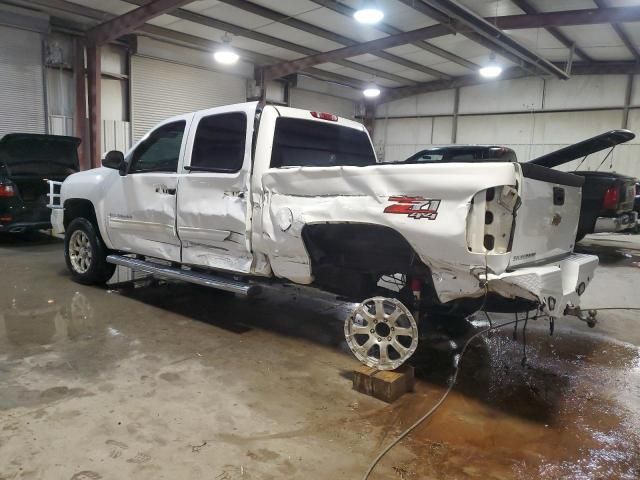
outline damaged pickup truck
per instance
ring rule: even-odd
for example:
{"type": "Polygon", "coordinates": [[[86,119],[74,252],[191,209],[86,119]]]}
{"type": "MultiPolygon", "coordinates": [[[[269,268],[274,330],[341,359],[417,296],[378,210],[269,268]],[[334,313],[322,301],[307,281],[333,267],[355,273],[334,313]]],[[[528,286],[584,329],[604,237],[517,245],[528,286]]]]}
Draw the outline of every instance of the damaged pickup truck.
{"type": "Polygon", "coordinates": [[[478,310],[520,312],[538,309],[551,317],[580,313],[579,300],[593,276],[598,257],[573,253],[583,178],[539,166],[508,162],[429,164],[379,164],[367,131],[361,124],[326,113],[248,103],[210,109],[167,119],[145,136],[127,154],[108,152],[101,168],[73,174],[62,184],[60,208],[53,210],[52,222],[65,233],[65,258],[74,280],[89,284],[107,282],[117,264],[172,279],[179,279],[245,295],[255,295],[262,286],[288,283],[304,285],[356,302],[353,312],[345,321],[345,338],[356,358],[379,369],[395,369],[412,355],[419,341],[419,322],[447,315],[464,316],[478,310]],[[396,279],[396,288],[384,288],[383,278],[396,279]]]}

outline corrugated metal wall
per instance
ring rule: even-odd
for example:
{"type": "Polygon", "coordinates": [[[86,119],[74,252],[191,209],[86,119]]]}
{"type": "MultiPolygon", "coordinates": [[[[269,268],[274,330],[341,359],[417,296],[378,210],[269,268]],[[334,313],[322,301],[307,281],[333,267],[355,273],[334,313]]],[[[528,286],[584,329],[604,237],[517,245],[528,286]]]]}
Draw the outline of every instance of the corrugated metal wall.
{"type": "Polygon", "coordinates": [[[175,115],[222,105],[244,102],[246,98],[246,80],[241,77],[219,73],[208,70],[135,55],[131,60],[131,90],[132,134],[134,143],[162,120],[175,115]]]}
{"type": "MultiPolygon", "coordinates": [[[[520,160],[524,161],[611,129],[621,128],[623,120],[623,109],[627,78],[623,75],[603,75],[599,76],[578,76],[566,81],[532,78],[509,81],[499,81],[460,89],[458,123],[455,141],[459,144],[501,144],[514,148],[520,160]]],[[[424,147],[452,143],[453,133],[454,90],[446,90],[406,98],[378,107],[374,141],[381,158],[389,161],[402,160],[424,147]]],[[[617,147],[613,155],[613,170],[640,178],[640,138],[617,147]]],[[[640,134],[640,76],[635,76],[628,128],[640,134]]],[[[606,152],[588,158],[582,167],[596,169],[606,152]]],[[[577,161],[561,167],[568,170],[574,169],[577,161]]],[[[610,168],[609,158],[603,168],[610,168]]]]}
{"type": "Polygon", "coordinates": [[[0,26],[0,137],[12,132],[46,133],[43,74],[42,37],[40,33],[8,27],[0,26]]]}
{"type": "Polygon", "coordinates": [[[338,97],[316,92],[292,88],[290,91],[290,106],[315,111],[329,112],[345,118],[353,119],[356,113],[357,104],[352,100],[345,98],[338,97]]]}

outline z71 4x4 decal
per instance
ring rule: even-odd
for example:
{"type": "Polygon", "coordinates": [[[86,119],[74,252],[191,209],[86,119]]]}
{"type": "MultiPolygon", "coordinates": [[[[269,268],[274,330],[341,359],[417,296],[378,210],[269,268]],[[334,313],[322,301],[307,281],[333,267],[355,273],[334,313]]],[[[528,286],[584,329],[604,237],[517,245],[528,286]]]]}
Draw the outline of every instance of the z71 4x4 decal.
{"type": "Polygon", "coordinates": [[[425,218],[429,220],[435,220],[438,214],[438,210],[441,199],[429,199],[419,196],[392,196],[387,199],[391,202],[397,202],[388,206],[384,209],[384,213],[399,214],[403,214],[415,219],[421,219],[425,218]]]}

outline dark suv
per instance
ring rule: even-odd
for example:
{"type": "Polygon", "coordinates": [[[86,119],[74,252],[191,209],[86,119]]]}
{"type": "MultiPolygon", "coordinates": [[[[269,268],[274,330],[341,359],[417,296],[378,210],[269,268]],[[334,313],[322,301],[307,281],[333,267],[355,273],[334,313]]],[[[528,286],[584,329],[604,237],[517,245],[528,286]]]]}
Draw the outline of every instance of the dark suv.
{"type": "Polygon", "coordinates": [[[47,207],[49,187],[46,180],[62,181],[71,174],[79,170],[77,149],[80,142],[79,138],[64,136],[13,133],[4,136],[0,141],[0,232],[21,233],[36,230],[51,228],[50,218],[51,212],[47,207]]]}

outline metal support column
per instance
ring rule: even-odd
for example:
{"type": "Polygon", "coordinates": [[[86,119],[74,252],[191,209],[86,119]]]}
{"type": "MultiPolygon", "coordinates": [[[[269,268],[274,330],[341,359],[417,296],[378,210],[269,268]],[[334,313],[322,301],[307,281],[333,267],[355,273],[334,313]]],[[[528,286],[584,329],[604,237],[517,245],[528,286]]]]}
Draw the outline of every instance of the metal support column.
{"type": "Polygon", "coordinates": [[[86,101],[86,85],[84,53],[84,43],[80,38],[76,38],[74,44],[74,68],[73,66],[75,90],[74,135],[82,140],[78,152],[80,169],[85,170],[91,168],[91,164],[88,155],[90,145],[86,130],[86,120],[87,116],[86,101]]]}
{"type": "Polygon", "coordinates": [[[627,75],[627,81],[625,93],[625,101],[623,109],[622,127],[620,128],[626,129],[628,126],[630,105],[633,91],[634,75],[627,75]]]}
{"type": "MultiPolygon", "coordinates": [[[[452,144],[456,144],[457,140],[458,123],[459,103],[460,92],[460,88],[454,88],[454,106],[452,122],[451,141],[452,144]]],[[[432,128],[433,130],[433,125],[432,128]]]]}
{"type": "Polygon", "coordinates": [[[375,123],[376,107],[376,103],[371,101],[365,101],[365,110],[364,114],[363,123],[365,127],[368,131],[370,136],[373,137],[374,133],[375,123]]]}
{"type": "Polygon", "coordinates": [[[89,159],[89,165],[93,168],[99,166],[102,154],[101,127],[101,58],[100,56],[101,50],[100,46],[93,44],[87,46],[87,69],[88,91],[89,121],[89,138],[90,142],[89,159]]]}

